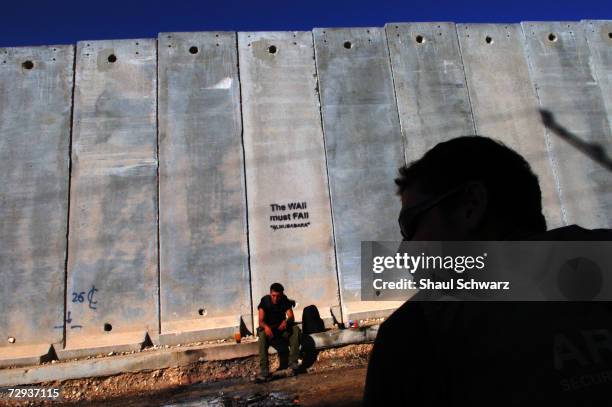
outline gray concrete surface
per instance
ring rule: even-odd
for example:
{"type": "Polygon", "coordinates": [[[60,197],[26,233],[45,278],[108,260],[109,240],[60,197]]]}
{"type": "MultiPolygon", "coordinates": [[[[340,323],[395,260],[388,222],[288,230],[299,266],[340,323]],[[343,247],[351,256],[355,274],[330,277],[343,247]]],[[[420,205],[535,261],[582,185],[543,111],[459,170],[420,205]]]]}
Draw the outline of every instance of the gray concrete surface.
{"type": "MultiPolygon", "coordinates": [[[[597,78],[597,82],[601,90],[602,95],[607,114],[609,124],[612,126],[612,53],[610,48],[612,45],[612,21],[608,20],[584,20],[582,23],[592,59],[591,64],[597,78]]],[[[608,155],[612,155],[612,151],[608,151],[608,155]]]]}
{"type": "Polygon", "coordinates": [[[158,332],[157,202],[156,63],[156,47],[154,39],[79,42],[77,46],[72,155],[72,166],[67,290],[66,351],[91,349],[92,354],[116,342],[118,350],[141,343],[147,331],[153,338],[158,332]]]}
{"type": "MultiPolygon", "coordinates": [[[[173,367],[185,366],[199,362],[235,359],[258,355],[258,345],[256,341],[237,344],[233,343],[177,347],[166,349],[151,349],[138,353],[64,362],[39,366],[21,367],[0,370],[0,386],[22,385],[54,381],[61,381],[80,378],[108,376],[128,372],[148,371],[173,367]]],[[[334,330],[310,335],[313,340],[316,349],[323,349],[347,345],[372,342],[375,338],[378,328],[378,324],[366,328],[356,329],[334,330]]],[[[269,353],[273,355],[277,351],[270,346],[269,353]]]]}
{"type": "Polygon", "coordinates": [[[69,45],[25,48],[0,48],[0,171],[2,178],[0,189],[0,365],[12,358],[45,357],[52,343],[61,343],[63,339],[64,295],[69,178],[70,125],[72,101],[74,47],[69,45]]]}
{"type": "Polygon", "coordinates": [[[517,24],[458,24],[457,29],[477,134],[500,140],[524,156],[538,177],[542,193],[543,210],[549,229],[564,225],[557,181],[548,151],[546,131],[541,121],[538,102],[534,89],[531,83],[523,45],[521,27],[517,24]]]}
{"type": "Polygon", "coordinates": [[[404,150],[400,128],[386,38],[384,28],[366,28],[336,29],[317,28],[313,31],[321,101],[321,108],[326,148],[340,286],[345,319],[355,318],[352,314],[362,311],[372,312],[369,316],[373,317],[394,306],[381,302],[362,303],[360,299],[360,242],[372,240],[397,240],[401,238],[397,223],[397,218],[401,204],[395,193],[394,179],[397,175],[397,169],[405,163],[404,150]]]}
{"type": "Polygon", "coordinates": [[[257,306],[262,296],[269,293],[270,284],[277,282],[283,283],[287,295],[296,302],[295,312],[297,320],[301,320],[302,308],[315,303],[327,325],[332,322],[330,308],[340,304],[334,254],[329,193],[326,174],[324,145],[319,105],[312,35],[310,32],[270,32],[252,33],[240,32],[238,36],[242,100],[248,205],[252,295],[255,319],[257,319],[257,306]]]}
{"type": "Polygon", "coordinates": [[[390,23],[385,26],[389,49],[400,122],[404,139],[406,160],[409,163],[419,158],[428,150],[440,142],[461,136],[470,135],[475,133],[465,76],[454,23],[390,23]]]}
{"type": "Polygon", "coordinates": [[[132,354],[111,356],[99,358],[70,361],[39,366],[20,367],[0,370],[0,386],[21,385],[45,382],[56,380],[60,381],[79,378],[108,376],[128,372],[134,372],[154,370],[189,365],[200,361],[223,360],[252,356],[258,354],[257,342],[239,344],[226,344],[209,346],[188,346],[166,349],[154,349],[132,354]]]}
{"type": "Polygon", "coordinates": [[[248,33],[161,33],[159,59],[152,39],[80,42],[77,47],[75,97],[71,107],[74,52],[71,46],[0,49],[0,167],[5,175],[0,198],[0,365],[34,363],[52,357],[51,344],[61,359],[114,351],[139,350],[147,340],[169,344],[230,337],[241,321],[252,330],[252,311],[273,280],[282,282],[297,303],[297,318],[305,305],[316,304],[329,326],[332,308],[337,320],[362,319],[387,315],[402,303],[360,301],[360,241],[400,239],[397,221],[400,205],[393,181],[399,167],[439,141],[473,131],[502,140],[525,155],[540,178],[549,228],[573,222],[586,227],[612,227],[612,175],[592,157],[600,151],[612,156],[610,20],[561,23],[525,23],[519,25],[458,25],[458,39],[453,23],[395,23],[382,28],[316,29],[312,32],[248,33]],[[577,136],[571,143],[543,127],[537,108],[549,109],[558,123],[577,136]],[[70,151],[70,110],[74,110],[70,151]]]}
{"type": "Polygon", "coordinates": [[[236,41],[236,34],[232,32],[203,32],[199,33],[160,33],[158,38],[159,112],[159,189],[161,344],[194,342],[231,336],[238,330],[241,316],[251,326],[251,305],[248,262],[245,182],[241,133],[242,127],[236,41]]]}
{"type": "MultiPolygon", "coordinates": [[[[608,151],[612,151],[612,139],[601,90],[598,85],[597,79],[590,63],[591,56],[582,25],[576,22],[530,23],[522,23],[532,80],[537,90],[540,106],[553,114],[559,123],[583,142],[599,144],[608,151]]],[[[609,171],[567,142],[553,134],[549,134],[550,144],[550,155],[555,163],[555,170],[559,180],[560,193],[567,223],[571,224],[575,223],[587,228],[604,227],[612,227],[612,177],[609,171]]]]}

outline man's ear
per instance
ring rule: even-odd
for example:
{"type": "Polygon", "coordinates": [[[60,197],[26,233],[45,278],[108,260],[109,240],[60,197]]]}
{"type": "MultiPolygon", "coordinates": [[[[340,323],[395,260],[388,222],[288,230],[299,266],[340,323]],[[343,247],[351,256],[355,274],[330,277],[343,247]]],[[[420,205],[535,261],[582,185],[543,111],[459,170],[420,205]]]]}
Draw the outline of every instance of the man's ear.
{"type": "Polygon", "coordinates": [[[461,210],[462,221],[469,231],[473,231],[478,229],[484,221],[488,206],[488,193],[487,189],[483,183],[479,181],[472,181],[467,184],[465,188],[463,203],[461,210]]]}

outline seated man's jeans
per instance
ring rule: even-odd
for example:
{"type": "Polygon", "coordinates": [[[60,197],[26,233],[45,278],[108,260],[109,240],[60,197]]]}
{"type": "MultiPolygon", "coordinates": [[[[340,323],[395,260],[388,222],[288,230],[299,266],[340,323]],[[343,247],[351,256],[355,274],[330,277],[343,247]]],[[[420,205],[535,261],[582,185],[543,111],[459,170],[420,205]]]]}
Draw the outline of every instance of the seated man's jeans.
{"type": "Polygon", "coordinates": [[[289,366],[297,362],[299,355],[299,351],[301,331],[297,325],[293,324],[287,324],[287,329],[281,331],[273,328],[273,338],[267,337],[264,329],[258,326],[257,330],[259,347],[260,369],[262,373],[269,373],[268,349],[271,345],[275,347],[278,345],[281,350],[277,349],[281,363],[281,368],[286,367],[283,360],[286,353],[283,349],[284,346],[289,345],[289,366]]]}

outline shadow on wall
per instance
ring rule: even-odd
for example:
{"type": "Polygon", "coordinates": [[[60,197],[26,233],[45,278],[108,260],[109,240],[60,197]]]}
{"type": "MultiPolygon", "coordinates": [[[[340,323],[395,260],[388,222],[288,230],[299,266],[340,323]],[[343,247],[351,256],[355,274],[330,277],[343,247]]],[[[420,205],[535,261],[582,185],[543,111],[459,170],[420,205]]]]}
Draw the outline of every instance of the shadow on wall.
{"type": "Polygon", "coordinates": [[[604,148],[599,143],[590,143],[583,140],[556,122],[554,115],[549,111],[544,109],[540,109],[540,112],[544,126],[554,134],[567,142],[579,151],[583,153],[594,161],[601,165],[608,170],[612,172],[612,159],[607,154],[604,148]]]}

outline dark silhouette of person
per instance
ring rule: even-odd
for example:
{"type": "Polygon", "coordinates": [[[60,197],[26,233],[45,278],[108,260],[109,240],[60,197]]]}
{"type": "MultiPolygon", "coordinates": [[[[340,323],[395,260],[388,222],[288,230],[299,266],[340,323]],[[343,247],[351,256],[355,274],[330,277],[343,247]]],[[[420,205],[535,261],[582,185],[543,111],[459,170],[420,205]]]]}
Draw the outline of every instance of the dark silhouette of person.
{"type": "MultiPolygon", "coordinates": [[[[363,402],[368,406],[513,406],[552,405],[557,406],[612,405],[612,311],[608,302],[538,302],[412,301],[408,300],[380,326],[369,361],[363,402]]],[[[546,240],[591,241],[612,240],[612,231],[608,229],[589,230],[573,225],[547,231],[541,203],[541,193],[537,177],[523,157],[500,142],[480,136],[466,136],[440,143],[428,151],[421,159],[401,168],[396,182],[402,203],[399,221],[403,240],[455,241],[462,240],[546,240]]]]}

